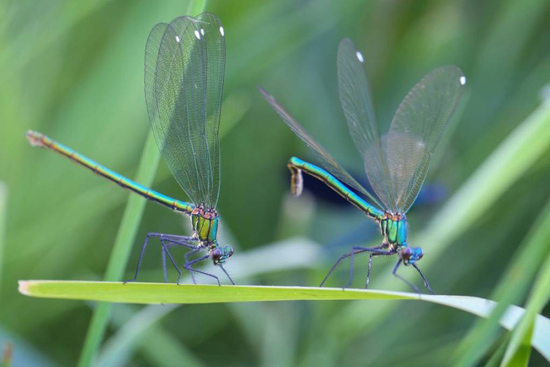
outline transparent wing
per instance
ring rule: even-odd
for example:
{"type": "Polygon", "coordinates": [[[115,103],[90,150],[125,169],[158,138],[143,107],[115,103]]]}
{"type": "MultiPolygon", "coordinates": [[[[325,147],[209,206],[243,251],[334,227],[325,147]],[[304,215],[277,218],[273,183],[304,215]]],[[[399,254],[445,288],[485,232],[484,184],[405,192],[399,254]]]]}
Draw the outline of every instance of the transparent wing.
{"type": "Polygon", "coordinates": [[[413,204],[424,181],[434,152],[444,132],[453,113],[459,104],[464,93],[466,80],[461,70],[455,66],[445,66],[434,70],[417,83],[401,103],[393,119],[387,138],[387,165],[395,199],[395,206],[398,212],[406,213],[413,204]]]}
{"type": "Polygon", "coordinates": [[[189,17],[178,17],[168,24],[159,24],[154,27],[148,38],[145,57],[145,94],[151,127],[162,155],[177,181],[194,203],[214,208],[219,192],[219,141],[218,132],[225,60],[225,44],[223,28],[215,15],[204,13],[195,18],[189,17]]]}
{"type": "Polygon", "coordinates": [[[367,80],[363,68],[363,56],[355,47],[352,41],[346,38],[340,42],[337,61],[339,93],[343,111],[348,123],[348,127],[353,140],[364,161],[366,174],[373,189],[384,205],[381,207],[395,212],[393,193],[389,186],[390,182],[386,164],[385,150],[382,145],[378,124],[375,115],[367,80]]]}
{"type": "Polygon", "coordinates": [[[211,164],[212,184],[210,190],[209,198],[206,202],[208,207],[216,207],[219,194],[221,169],[220,164],[220,153],[219,130],[225,71],[226,54],[225,31],[221,22],[216,15],[209,13],[202,13],[196,18],[200,24],[202,37],[205,41],[207,62],[205,63],[206,69],[206,136],[211,164]]]}
{"type": "Polygon", "coordinates": [[[319,143],[315,141],[307,131],[285,110],[277,102],[274,97],[270,95],[267,91],[260,87],[259,89],[265,99],[281,118],[300,139],[315,153],[316,157],[320,160],[323,167],[332,174],[370,199],[372,203],[383,209],[383,207],[377,199],[365,189],[342,167],[338,163],[319,143]]]}

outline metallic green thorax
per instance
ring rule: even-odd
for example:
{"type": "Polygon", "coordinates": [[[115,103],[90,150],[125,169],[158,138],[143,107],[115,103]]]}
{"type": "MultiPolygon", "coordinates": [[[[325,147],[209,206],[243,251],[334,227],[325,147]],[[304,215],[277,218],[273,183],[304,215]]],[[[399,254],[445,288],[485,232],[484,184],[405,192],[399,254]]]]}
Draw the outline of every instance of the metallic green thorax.
{"type": "Polygon", "coordinates": [[[404,214],[393,214],[386,212],[383,218],[379,222],[380,227],[382,234],[391,246],[392,245],[398,247],[398,248],[407,246],[407,222],[406,218],[404,214]]]}
{"type": "Polygon", "coordinates": [[[195,208],[191,214],[191,219],[193,227],[194,236],[199,242],[197,247],[208,248],[209,257],[210,257],[215,265],[222,265],[227,259],[233,255],[234,251],[232,247],[228,245],[221,247],[217,241],[217,236],[219,217],[215,209],[211,208],[206,209],[201,204],[195,208]]]}
{"type": "Polygon", "coordinates": [[[219,217],[214,209],[205,209],[199,206],[191,213],[191,219],[194,233],[201,242],[205,242],[209,245],[213,245],[217,244],[217,233],[218,229],[219,217]]]}

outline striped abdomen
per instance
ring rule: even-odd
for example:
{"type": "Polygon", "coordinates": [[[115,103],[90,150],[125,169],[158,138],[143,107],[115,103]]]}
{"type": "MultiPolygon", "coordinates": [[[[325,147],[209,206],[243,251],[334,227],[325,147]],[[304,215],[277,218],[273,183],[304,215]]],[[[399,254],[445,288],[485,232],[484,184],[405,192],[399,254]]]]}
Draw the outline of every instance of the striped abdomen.
{"type": "Polygon", "coordinates": [[[48,149],[60,154],[89,169],[93,172],[103,177],[150,200],[180,212],[187,214],[191,214],[195,206],[192,204],[177,200],[164,195],[157,192],[135,182],[109,169],[102,165],[63,145],[40,133],[32,131],[28,131],[26,135],[30,145],[48,149]]]}
{"type": "Polygon", "coordinates": [[[302,179],[302,171],[303,171],[323,182],[345,199],[364,212],[368,216],[376,220],[380,220],[384,217],[384,212],[365,201],[336,178],[328,172],[321,168],[293,156],[288,163],[288,167],[291,172],[291,190],[294,195],[299,195],[302,191],[303,182],[302,179]]]}

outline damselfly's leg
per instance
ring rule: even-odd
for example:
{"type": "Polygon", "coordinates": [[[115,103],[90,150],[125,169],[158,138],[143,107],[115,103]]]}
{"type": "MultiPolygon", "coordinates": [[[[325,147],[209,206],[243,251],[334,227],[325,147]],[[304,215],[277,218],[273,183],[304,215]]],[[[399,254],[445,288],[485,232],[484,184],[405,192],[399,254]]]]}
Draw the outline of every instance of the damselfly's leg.
{"type": "MultiPolygon", "coordinates": [[[[191,237],[179,236],[166,235],[161,237],[161,243],[163,247],[163,268],[165,280],[166,283],[166,271],[164,255],[167,253],[172,263],[177,270],[178,274],[177,284],[179,284],[182,275],[180,270],[173,258],[168,248],[175,245],[183,246],[193,250],[185,254],[186,263],[189,262],[188,257],[192,254],[202,249],[197,246],[197,240],[191,237]]],[[[194,283],[196,283],[195,280],[194,275],[191,271],[191,274],[194,283]]]]}
{"type": "Polygon", "coordinates": [[[179,285],[181,278],[182,274],[181,271],[177,265],[170,252],[169,249],[167,242],[175,245],[175,244],[179,244],[181,243],[168,242],[170,240],[164,240],[161,236],[161,240],[163,259],[163,270],[165,282],[167,282],[167,274],[166,267],[165,254],[167,254],[170,260],[178,273],[178,277],[176,283],[177,284],[179,285]]]}
{"type": "Polygon", "coordinates": [[[371,253],[369,256],[368,268],[367,272],[367,276],[366,280],[365,289],[369,289],[368,288],[370,281],[370,277],[372,266],[372,259],[374,255],[374,254],[371,253]]]}
{"type": "MultiPolygon", "coordinates": [[[[178,284],[181,273],[178,268],[169,251],[169,247],[172,245],[182,245],[193,249],[185,254],[185,263],[184,268],[190,271],[193,283],[196,284],[195,272],[197,272],[215,278],[220,284],[218,277],[208,273],[197,270],[191,267],[191,271],[187,266],[194,264],[203,260],[208,257],[208,256],[194,260],[190,260],[190,257],[194,254],[204,249],[204,248],[195,246],[197,245],[192,243],[197,241],[192,238],[183,238],[180,240],[175,240],[172,238],[168,238],[162,237],[161,242],[163,245],[163,254],[167,253],[180,276],[178,279],[178,284]]],[[[229,280],[230,280],[231,284],[235,285],[235,283],[222,265],[218,264],[229,280]]]]}
{"type": "Polygon", "coordinates": [[[426,278],[422,272],[421,271],[416,264],[412,264],[412,265],[418,272],[422,278],[424,282],[425,287],[426,287],[431,294],[435,295],[435,293],[431,288],[426,278]]]}
{"type": "Polygon", "coordinates": [[[164,283],[168,283],[167,275],[166,264],[166,251],[165,253],[164,248],[163,246],[162,255],[162,259],[163,275],[164,283]]]}
{"type": "Polygon", "coordinates": [[[349,272],[348,283],[342,288],[348,288],[352,285],[353,279],[354,258],[356,253],[358,254],[364,252],[362,247],[352,247],[352,251],[349,254],[349,272]],[[357,252],[354,251],[358,250],[357,251],[357,252]]]}
{"type": "MultiPolygon", "coordinates": [[[[372,258],[375,256],[387,256],[394,255],[396,251],[390,250],[387,251],[381,250],[387,246],[383,244],[375,247],[366,248],[360,247],[353,247],[353,250],[358,250],[356,253],[360,253],[359,250],[364,250],[370,252],[369,257],[368,269],[366,282],[365,289],[367,289],[370,281],[370,276],[372,265],[372,258]]],[[[350,271],[348,283],[345,288],[347,288],[351,286],[353,278],[353,274],[354,256],[355,255],[352,251],[350,254],[350,271]]]]}
{"type": "MultiPolygon", "coordinates": [[[[380,246],[376,247],[369,248],[359,247],[353,247],[351,252],[346,254],[342,255],[332,267],[329,272],[325,277],[320,285],[322,287],[337,267],[341,262],[343,260],[349,257],[351,257],[361,253],[366,252],[376,253],[382,255],[392,255],[396,253],[393,251],[386,251],[379,249],[380,246]]],[[[350,285],[351,280],[353,273],[353,263],[350,258],[350,281],[348,281],[348,285],[346,287],[350,285]]]]}
{"type": "MultiPolygon", "coordinates": [[[[144,254],[150,238],[153,237],[158,237],[162,240],[167,240],[175,244],[181,245],[190,248],[196,248],[190,242],[195,240],[191,237],[172,235],[151,232],[147,234],[139,256],[137,267],[133,278],[125,281],[124,283],[136,281],[138,277],[139,271],[141,267],[144,254]]],[[[166,250],[163,244],[163,252],[166,250]]],[[[165,258],[163,262],[165,270],[165,258]]],[[[170,258],[172,256],[169,254],[170,258]]],[[[166,272],[166,270],[163,271],[166,272]]]]}
{"type": "Polygon", "coordinates": [[[403,260],[399,259],[396,265],[393,270],[392,274],[410,286],[415,292],[420,294],[421,293],[418,287],[417,287],[413,284],[404,278],[397,274],[397,270],[400,265],[403,262],[401,261],[403,260]]]}
{"type": "Polygon", "coordinates": [[[167,253],[171,260],[179,275],[178,277],[177,284],[179,284],[179,281],[181,277],[181,272],[179,268],[173,259],[169,250],[170,247],[176,245],[182,245],[187,247],[187,244],[182,244],[178,242],[175,242],[171,240],[163,240],[161,236],[162,254],[162,261],[163,271],[164,283],[168,283],[167,271],[166,264],[166,255],[167,253]]]}
{"type": "Polygon", "coordinates": [[[211,256],[208,254],[204,256],[193,260],[184,264],[184,268],[187,270],[191,272],[195,272],[214,278],[217,282],[220,287],[222,285],[221,284],[218,277],[212,274],[202,271],[193,268],[192,265],[207,259],[211,256]]]}
{"type": "MultiPolygon", "coordinates": [[[[383,256],[392,255],[395,253],[393,252],[390,254],[389,254],[369,253],[369,258],[367,275],[365,287],[367,290],[370,282],[370,277],[372,266],[372,258],[376,256],[383,256]]],[[[382,245],[374,248],[379,249],[386,247],[385,246],[385,245],[382,245]]]]}
{"type": "MultiPolygon", "coordinates": [[[[353,250],[349,253],[345,254],[340,257],[332,267],[319,286],[322,287],[335,270],[341,262],[342,261],[347,258],[358,253],[362,253],[366,251],[362,250],[358,251],[353,250]]],[[[350,279],[352,276],[352,269],[350,271],[350,279]]],[[[351,269],[353,265],[351,261],[350,262],[351,269]]],[[[349,286],[349,282],[348,280],[348,284],[349,286]]]]}
{"type": "MultiPolygon", "coordinates": [[[[322,287],[340,263],[342,261],[348,257],[352,256],[351,255],[351,252],[341,256],[331,268],[328,273],[323,280],[320,285],[320,287],[322,287]]],[[[363,252],[365,251],[360,251],[360,253],[363,252]]]]}
{"type": "MultiPolygon", "coordinates": [[[[186,264],[190,264],[189,257],[203,248],[197,248],[189,252],[185,255],[186,264]]],[[[235,284],[231,277],[221,263],[217,265],[222,269],[222,270],[225,274],[233,286],[235,284]]],[[[194,270],[190,272],[192,279],[194,284],[196,284],[196,281],[194,273],[196,271],[210,276],[214,276],[213,275],[196,270],[193,268],[194,270]]],[[[218,279],[217,277],[214,278],[218,279]]]]}
{"type": "MultiPolygon", "coordinates": [[[[185,264],[187,264],[190,262],[189,257],[202,249],[198,247],[190,251],[185,254],[185,264]]],[[[193,284],[196,284],[196,281],[195,276],[193,271],[190,271],[190,274],[192,278],[193,284]]]]}
{"type": "Polygon", "coordinates": [[[232,285],[235,285],[234,281],[232,279],[228,273],[222,265],[221,263],[217,265],[222,269],[222,270],[230,281],[232,285]]]}

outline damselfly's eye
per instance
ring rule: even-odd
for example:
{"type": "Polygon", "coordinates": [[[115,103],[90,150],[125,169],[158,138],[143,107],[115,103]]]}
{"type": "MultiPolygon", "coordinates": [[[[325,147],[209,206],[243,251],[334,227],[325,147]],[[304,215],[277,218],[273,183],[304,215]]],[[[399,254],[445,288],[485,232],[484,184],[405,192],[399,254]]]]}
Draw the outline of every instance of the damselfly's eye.
{"type": "Polygon", "coordinates": [[[221,249],[220,248],[216,248],[210,252],[212,253],[210,254],[215,263],[219,262],[219,261],[222,257],[223,253],[221,249]]]}
{"type": "Polygon", "coordinates": [[[223,251],[224,253],[224,259],[226,259],[232,256],[234,252],[233,248],[229,245],[225,246],[223,251]]]}
{"type": "Polygon", "coordinates": [[[401,252],[401,256],[404,261],[407,262],[411,258],[412,254],[412,249],[409,247],[405,247],[401,252]]]}

